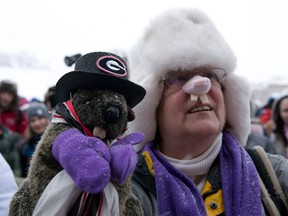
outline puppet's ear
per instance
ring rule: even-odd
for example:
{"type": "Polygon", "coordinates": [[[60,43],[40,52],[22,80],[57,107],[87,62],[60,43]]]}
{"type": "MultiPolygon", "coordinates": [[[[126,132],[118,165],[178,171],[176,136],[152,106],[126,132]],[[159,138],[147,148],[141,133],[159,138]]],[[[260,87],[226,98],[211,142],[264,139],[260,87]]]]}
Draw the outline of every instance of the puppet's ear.
{"type": "Polygon", "coordinates": [[[130,108],[128,106],[128,122],[133,121],[135,119],[135,115],[134,111],[130,108]]]}

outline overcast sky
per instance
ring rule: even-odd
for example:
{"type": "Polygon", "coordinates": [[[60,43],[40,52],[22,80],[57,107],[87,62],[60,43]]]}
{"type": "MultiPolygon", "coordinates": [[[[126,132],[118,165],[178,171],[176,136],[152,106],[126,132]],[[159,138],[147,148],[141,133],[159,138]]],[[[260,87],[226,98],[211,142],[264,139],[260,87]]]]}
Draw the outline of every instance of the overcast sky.
{"type": "Polygon", "coordinates": [[[261,83],[273,80],[281,81],[288,78],[288,63],[287,59],[288,41],[287,21],[288,17],[288,1],[284,0],[193,0],[137,0],[110,0],[105,1],[93,0],[48,0],[0,0],[0,25],[1,29],[0,40],[0,52],[17,55],[24,55],[28,54],[37,58],[41,65],[46,66],[45,70],[40,69],[26,70],[20,68],[12,69],[0,67],[0,79],[14,79],[18,84],[20,93],[29,98],[34,97],[42,98],[47,88],[55,83],[63,74],[73,69],[64,65],[64,56],[79,53],[83,54],[87,52],[100,50],[129,49],[141,34],[150,19],[160,12],[170,7],[179,6],[196,7],[202,10],[211,17],[234,51],[238,59],[238,67],[236,72],[248,78],[251,82],[261,83]]]}

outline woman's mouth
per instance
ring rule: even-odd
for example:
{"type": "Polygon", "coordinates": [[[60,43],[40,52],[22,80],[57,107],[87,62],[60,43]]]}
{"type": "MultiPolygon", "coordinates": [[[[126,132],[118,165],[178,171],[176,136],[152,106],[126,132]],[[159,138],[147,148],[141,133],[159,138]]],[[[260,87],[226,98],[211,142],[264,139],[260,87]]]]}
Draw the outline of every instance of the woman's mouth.
{"type": "Polygon", "coordinates": [[[203,105],[194,107],[190,110],[189,110],[188,114],[189,113],[194,113],[204,111],[211,111],[212,109],[210,106],[206,105],[203,105]]]}

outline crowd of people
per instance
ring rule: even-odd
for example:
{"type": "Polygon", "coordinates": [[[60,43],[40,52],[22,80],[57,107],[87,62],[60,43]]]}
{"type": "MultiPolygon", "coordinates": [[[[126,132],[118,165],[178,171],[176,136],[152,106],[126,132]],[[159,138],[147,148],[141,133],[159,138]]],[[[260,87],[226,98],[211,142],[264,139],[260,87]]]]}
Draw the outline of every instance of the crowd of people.
{"type": "MultiPolygon", "coordinates": [[[[146,89],[146,96],[134,109],[136,119],[129,124],[128,132],[144,132],[144,141],[134,147],[138,155],[138,161],[132,178],[134,195],[140,200],[144,215],[272,215],[264,201],[255,165],[246,150],[258,146],[264,147],[288,203],[288,92],[283,92],[277,97],[269,99],[266,104],[251,114],[250,110],[251,100],[249,83],[242,77],[234,73],[236,66],[236,56],[210,18],[201,11],[192,8],[176,8],[167,11],[155,18],[126,56],[131,72],[131,79],[146,89]]],[[[14,181],[19,185],[26,176],[30,161],[38,141],[50,122],[53,111],[57,103],[54,95],[55,87],[50,87],[42,101],[34,102],[26,101],[23,106],[23,101],[17,91],[17,84],[9,80],[1,80],[0,85],[0,135],[1,169],[9,165],[13,173],[9,175],[10,180],[0,177],[1,181],[11,181],[11,191],[17,191],[14,181]]],[[[0,193],[0,205],[5,205],[8,210],[8,201],[2,202],[0,193]]],[[[7,215],[9,210],[1,212],[4,207],[0,207],[0,215],[7,215]]]]}
{"type": "Polygon", "coordinates": [[[52,109],[55,107],[55,100],[52,93],[50,87],[47,92],[43,97],[43,101],[34,99],[30,101],[18,95],[17,84],[11,80],[2,80],[0,83],[0,152],[11,168],[17,180],[21,181],[21,178],[25,178],[27,174],[27,169],[29,166],[29,162],[39,139],[50,122],[52,109]]]}
{"type": "Polygon", "coordinates": [[[281,155],[288,159],[288,135],[287,131],[288,125],[288,94],[287,89],[284,89],[275,96],[269,96],[266,103],[262,106],[252,112],[251,119],[251,133],[248,139],[247,144],[249,148],[255,145],[260,145],[269,153],[281,155]]]}
{"type": "Polygon", "coordinates": [[[17,83],[12,80],[0,80],[0,150],[1,158],[0,162],[1,172],[1,179],[3,187],[7,186],[5,194],[1,190],[0,199],[1,206],[0,207],[0,215],[8,215],[8,201],[17,189],[27,175],[30,161],[37,144],[45,130],[49,124],[51,119],[51,115],[56,105],[55,102],[54,89],[53,87],[49,88],[43,97],[43,101],[34,98],[29,101],[18,93],[17,83]],[[4,208],[4,203],[7,206],[4,208]]]}

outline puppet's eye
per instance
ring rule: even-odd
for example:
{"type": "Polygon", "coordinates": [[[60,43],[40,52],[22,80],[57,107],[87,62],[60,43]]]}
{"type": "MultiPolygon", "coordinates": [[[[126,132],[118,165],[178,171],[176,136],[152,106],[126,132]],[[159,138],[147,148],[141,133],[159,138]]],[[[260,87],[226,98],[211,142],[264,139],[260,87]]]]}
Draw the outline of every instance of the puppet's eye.
{"type": "Polygon", "coordinates": [[[85,105],[90,105],[92,101],[90,100],[89,100],[85,102],[85,105]]]}

